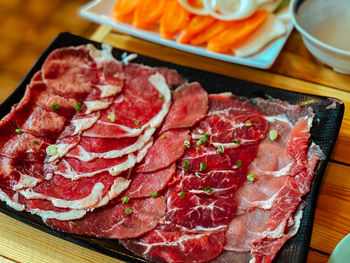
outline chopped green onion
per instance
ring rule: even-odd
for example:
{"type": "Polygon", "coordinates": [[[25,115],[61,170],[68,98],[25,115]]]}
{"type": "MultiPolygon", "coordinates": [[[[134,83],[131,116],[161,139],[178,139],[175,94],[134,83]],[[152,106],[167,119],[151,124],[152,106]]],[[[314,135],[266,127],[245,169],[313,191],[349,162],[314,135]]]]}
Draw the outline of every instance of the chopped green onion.
{"type": "Polygon", "coordinates": [[[137,120],[136,119],[135,124],[136,126],[140,126],[140,122],[137,120]]]}
{"type": "Polygon", "coordinates": [[[130,201],[130,197],[126,196],[125,196],[122,201],[123,204],[124,202],[124,204],[129,202],[130,201]]]}
{"type": "Polygon", "coordinates": [[[200,140],[199,139],[196,143],[198,147],[199,146],[202,145],[202,141],[200,140]]]}
{"type": "Polygon", "coordinates": [[[276,9],[272,12],[276,14],[277,13],[282,9],[287,6],[288,6],[288,5],[290,1],[291,0],[283,0],[276,8],[276,9]]]}
{"type": "Polygon", "coordinates": [[[278,132],[275,130],[271,130],[269,133],[269,141],[271,141],[271,142],[277,139],[278,135],[278,132]]]}
{"type": "Polygon", "coordinates": [[[57,146],[55,145],[49,145],[46,149],[46,151],[47,155],[52,156],[57,154],[57,146]]]}
{"type": "Polygon", "coordinates": [[[59,105],[57,103],[53,103],[52,105],[51,103],[51,109],[55,111],[59,109],[59,105]]]}
{"type": "Polygon", "coordinates": [[[237,139],[233,139],[233,143],[240,144],[240,143],[237,139]]]}
{"type": "Polygon", "coordinates": [[[202,171],[206,169],[207,168],[207,164],[205,163],[200,163],[200,171],[202,171]]]}
{"type": "Polygon", "coordinates": [[[185,196],[184,192],[180,192],[179,195],[182,200],[183,198],[184,200],[185,196]]]}
{"type": "Polygon", "coordinates": [[[33,144],[39,145],[39,142],[36,140],[32,141],[33,144]]]}
{"type": "Polygon", "coordinates": [[[217,150],[217,151],[219,154],[223,154],[224,152],[224,147],[222,145],[218,145],[217,150]]]}
{"type": "Polygon", "coordinates": [[[112,114],[109,114],[107,118],[112,122],[115,122],[116,118],[115,117],[115,113],[110,113],[112,114]]]}
{"type": "Polygon", "coordinates": [[[198,146],[197,148],[196,146],[196,152],[200,151],[199,150],[198,146]]]}
{"type": "Polygon", "coordinates": [[[126,215],[130,215],[133,211],[134,210],[130,207],[125,209],[125,213],[126,215]]]}
{"type": "Polygon", "coordinates": [[[158,196],[158,192],[156,191],[152,193],[151,196],[152,198],[156,198],[158,196]]]}
{"type": "Polygon", "coordinates": [[[237,160],[237,165],[240,166],[242,165],[242,163],[240,159],[237,160]]]}
{"type": "Polygon", "coordinates": [[[22,134],[23,132],[23,130],[21,129],[16,129],[15,132],[19,134],[22,134]]]}
{"type": "Polygon", "coordinates": [[[185,161],[183,164],[184,170],[187,171],[190,169],[190,162],[189,161],[185,161]]]}
{"type": "Polygon", "coordinates": [[[212,190],[210,186],[208,186],[204,188],[204,192],[208,194],[210,194],[210,193],[212,190]]]}
{"type": "Polygon", "coordinates": [[[201,140],[204,144],[205,143],[208,141],[209,137],[209,135],[208,134],[204,134],[205,135],[202,135],[201,140]]]}
{"type": "Polygon", "coordinates": [[[255,175],[252,173],[247,175],[247,180],[250,180],[248,181],[253,182],[255,179],[255,175]]]}
{"type": "Polygon", "coordinates": [[[160,135],[162,136],[159,138],[164,139],[167,137],[165,135],[160,135]]]}
{"type": "Polygon", "coordinates": [[[159,98],[162,99],[164,99],[164,95],[163,94],[159,94],[159,98]]]}
{"type": "Polygon", "coordinates": [[[184,146],[188,148],[190,148],[190,142],[188,141],[184,141],[184,146]]]}
{"type": "Polygon", "coordinates": [[[81,111],[82,109],[82,103],[81,102],[77,102],[76,104],[75,102],[75,110],[77,111],[81,111]]]}
{"type": "Polygon", "coordinates": [[[252,124],[250,120],[247,120],[245,124],[247,126],[251,126],[252,124]]]}

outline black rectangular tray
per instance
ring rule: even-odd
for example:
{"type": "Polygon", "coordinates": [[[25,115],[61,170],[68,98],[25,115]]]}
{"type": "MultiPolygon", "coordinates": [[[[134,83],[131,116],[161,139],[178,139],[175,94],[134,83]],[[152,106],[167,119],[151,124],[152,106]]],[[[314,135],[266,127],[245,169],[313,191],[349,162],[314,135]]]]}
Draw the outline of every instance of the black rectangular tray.
{"type": "MultiPolygon", "coordinates": [[[[276,98],[287,101],[292,104],[296,104],[312,107],[316,114],[311,132],[311,137],[314,142],[320,146],[325,154],[326,158],[320,161],[316,169],[310,192],[304,197],[307,203],[300,228],[297,234],[292,238],[282,247],[274,261],[279,262],[297,263],[306,262],[307,255],[310,242],[313,223],[318,193],[324,172],[332,150],[338,135],[344,111],[344,105],[341,103],[336,103],[336,107],[325,108],[333,103],[329,98],[287,91],[229,77],[174,64],[145,56],[139,55],[133,62],[141,63],[147,65],[159,67],[167,67],[175,69],[188,81],[199,81],[203,87],[210,93],[232,92],[237,95],[250,98],[257,97],[265,98],[270,97],[276,98]]],[[[101,239],[64,233],[53,230],[45,225],[40,218],[29,213],[16,211],[8,207],[4,202],[0,202],[0,212],[4,213],[22,222],[46,232],[85,247],[128,262],[146,262],[125,249],[115,240],[101,239]]],[[[4,117],[10,110],[12,105],[20,101],[25,91],[26,86],[30,81],[32,77],[41,67],[44,61],[51,51],[57,48],[68,46],[75,46],[90,43],[99,48],[101,44],[66,32],[58,35],[50,45],[43,53],[30,71],[25,77],[14,92],[8,97],[4,103],[0,105],[0,118],[4,117]]],[[[112,53],[117,59],[121,59],[121,55],[126,51],[114,48],[112,53]]]]}

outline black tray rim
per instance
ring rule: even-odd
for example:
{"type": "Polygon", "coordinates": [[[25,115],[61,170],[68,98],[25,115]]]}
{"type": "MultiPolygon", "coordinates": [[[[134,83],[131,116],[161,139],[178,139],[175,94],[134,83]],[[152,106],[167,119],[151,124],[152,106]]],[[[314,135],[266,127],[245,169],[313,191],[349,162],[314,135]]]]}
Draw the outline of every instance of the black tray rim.
{"type": "MultiPolygon", "coordinates": [[[[276,90],[291,96],[296,95],[302,95],[307,97],[320,99],[326,101],[331,101],[335,100],[340,103],[336,103],[337,116],[335,120],[336,125],[333,128],[333,136],[328,148],[325,158],[319,162],[315,170],[315,175],[313,179],[310,191],[306,196],[313,192],[313,196],[307,205],[310,210],[308,220],[308,224],[310,227],[305,230],[306,239],[304,241],[305,248],[299,256],[300,262],[306,262],[310,243],[319,190],[321,185],[325,170],[328,163],[341,127],[345,107],[341,100],[336,98],[278,89],[274,87],[249,81],[237,79],[242,82],[250,83],[260,86],[265,89],[276,90]]],[[[42,222],[40,217],[36,216],[24,211],[19,212],[9,207],[5,203],[1,201],[0,212],[28,225],[57,237],[84,247],[127,262],[149,262],[139,257],[134,255],[130,252],[116,251],[109,247],[104,247],[99,244],[107,241],[99,238],[86,237],[57,231],[48,227],[42,222]],[[30,218],[23,217],[22,214],[30,218]]],[[[100,48],[102,43],[95,41],[67,32],[63,32],[58,34],[44,51],[10,96],[0,105],[0,118],[4,117],[10,110],[12,105],[14,105],[13,101],[19,102],[23,95],[26,87],[35,73],[40,69],[47,56],[55,49],[60,47],[77,46],[77,44],[69,43],[57,46],[59,42],[81,42],[81,44],[92,44],[100,48]]],[[[235,79],[221,74],[206,71],[187,66],[181,65],[136,53],[138,59],[145,60],[149,60],[154,63],[166,64],[169,68],[179,67],[188,69],[194,71],[225,78],[235,79]]],[[[282,261],[278,259],[281,252],[287,244],[296,237],[292,237],[281,249],[273,262],[287,262],[282,259],[282,261]]],[[[124,50],[118,48],[112,47],[112,51],[131,53],[135,53],[124,50]]]]}

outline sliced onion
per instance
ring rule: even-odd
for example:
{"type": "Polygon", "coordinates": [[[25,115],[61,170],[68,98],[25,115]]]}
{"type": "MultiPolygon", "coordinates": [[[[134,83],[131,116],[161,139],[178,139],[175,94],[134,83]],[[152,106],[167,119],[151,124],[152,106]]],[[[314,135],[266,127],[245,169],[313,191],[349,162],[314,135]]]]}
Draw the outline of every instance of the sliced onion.
{"type": "Polygon", "coordinates": [[[258,5],[257,0],[203,0],[204,7],[210,15],[220,20],[228,21],[233,20],[237,20],[246,18],[253,14],[256,10],[258,5]]]}
{"type": "Polygon", "coordinates": [[[199,15],[208,15],[209,13],[205,6],[203,2],[203,0],[196,0],[203,3],[203,7],[202,8],[198,8],[194,7],[188,3],[188,0],[178,0],[181,5],[190,12],[199,15]]]}

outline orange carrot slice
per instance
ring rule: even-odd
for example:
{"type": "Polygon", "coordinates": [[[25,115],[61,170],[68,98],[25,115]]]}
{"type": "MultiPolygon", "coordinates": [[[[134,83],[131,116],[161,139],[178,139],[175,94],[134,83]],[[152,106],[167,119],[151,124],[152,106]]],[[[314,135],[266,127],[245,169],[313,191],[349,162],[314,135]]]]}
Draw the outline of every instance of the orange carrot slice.
{"type": "Polygon", "coordinates": [[[148,29],[158,22],[161,17],[163,13],[165,8],[166,0],[140,0],[140,2],[136,9],[134,13],[133,20],[133,25],[136,27],[143,29],[148,29]]]}
{"type": "Polygon", "coordinates": [[[160,22],[160,33],[163,38],[167,39],[171,39],[181,30],[188,24],[190,17],[190,13],[184,8],[179,4],[177,0],[168,0],[168,1],[160,22]]]}
{"type": "Polygon", "coordinates": [[[140,1],[141,0],[118,0],[114,6],[112,16],[117,20],[125,20],[125,18],[129,16],[133,13],[140,1]]]}
{"type": "Polygon", "coordinates": [[[205,16],[197,15],[192,18],[190,22],[181,32],[178,38],[177,37],[177,42],[184,44],[188,43],[197,35],[204,30],[209,26],[214,23],[215,19],[214,18],[210,16],[205,16]]]}
{"type": "Polygon", "coordinates": [[[213,23],[203,31],[191,40],[190,43],[193,45],[200,45],[204,44],[210,40],[212,38],[216,36],[231,26],[232,26],[235,21],[223,21],[217,20],[213,23]]]}
{"type": "Polygon", "coordinates": [[[250,36],[265,20],[268,14],[266,10],[258,10],[253,15],[246,19],[237,21],[230,27],[208,41],[207,50],[215,52],[219,52],[223,53],[231,49],[240,44],[250,36]]]}

